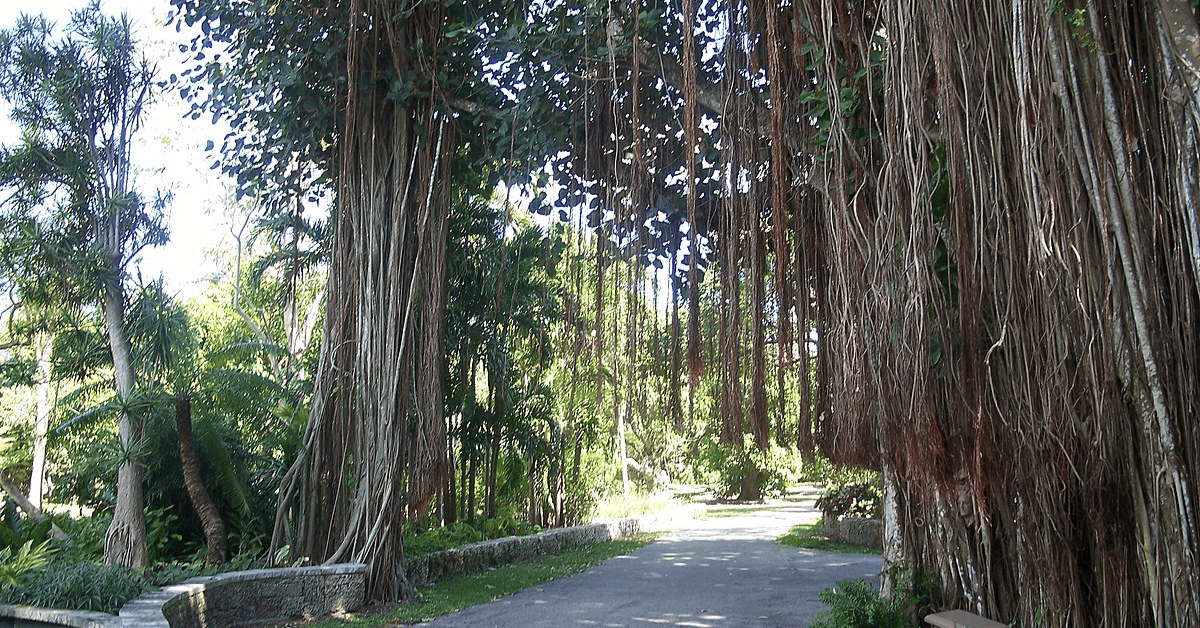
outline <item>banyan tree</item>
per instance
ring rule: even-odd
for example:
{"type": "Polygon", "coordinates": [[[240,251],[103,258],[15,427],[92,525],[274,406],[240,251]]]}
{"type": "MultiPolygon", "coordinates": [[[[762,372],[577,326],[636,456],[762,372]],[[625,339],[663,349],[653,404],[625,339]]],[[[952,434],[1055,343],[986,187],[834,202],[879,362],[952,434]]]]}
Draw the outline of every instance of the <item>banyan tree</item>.
{"type": "Polygon", "coordinates": [[[435,106],[439,93],[397,98],[395,77],[431,75],[437,73],[443,15],[439,3],[418,3],[399,21],[392,2],[350,2],[345,53],[346,75],[354,78],[343,92],[336,150],[336,205],[328,302],[312,407],[305,437],[305,450],[288,473],[281,488],[274,546],[290,542],[293,554],[324,562],[360,561],[368,564],[371,598],[400,599],[413,593],[397,563],[402,553],[402,523],[425,509],[442,479],[447,465],[442,408],[446,247],[450,199],[449,176],[456,144],[454,120],[435,106]]]}
{"type": "Polygon", "coordinates": [[[690,297],[690,367],[719,370],[724,438],[765,446],[764,380],[789,378],[807,393],[796,407],[802,447],[809,437],[835,462],[883,471],[888,560],[939,575],[946,605],[969,608],[999,619],[1051,625],[1191,625],[1200,622],[1196,494],[1200,245],[1199,198],[1200,48],[1195,9],[1184,0],[1008,2],[683,0],[681,4],[646,2],[599,9],[585,37],[592,55],[573,67],[564,109],[577,130],[558,162],[564,177],[587,191],[600,248],[675,245],[667,272],[695,296],[698,272],[719,272],[722,312],[716,338],[698,339],[696,298],[690,297]],[[774,370],[765,365],[763,319],[769,319],[778,345],[774,370]],[[696,364],[699,341],[718,344],[715,364],[696,364]]]}

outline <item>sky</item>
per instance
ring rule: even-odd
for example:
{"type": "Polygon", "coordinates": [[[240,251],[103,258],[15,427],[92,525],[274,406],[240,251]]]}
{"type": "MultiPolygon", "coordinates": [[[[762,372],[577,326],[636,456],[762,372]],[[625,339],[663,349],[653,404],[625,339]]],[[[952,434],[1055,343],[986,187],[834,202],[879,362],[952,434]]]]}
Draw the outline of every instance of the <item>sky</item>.
{"type": "MultiPolygon", "coordinates": [[[[146,251],[130,270],[148,280],[163,275],[168,292],[182,299],[198,294],[224,266],[217,263],[219,250],[232,251],[234,244],[230,226],[235,222],[241,227],[241,220],[226,215],[227,183],[219,173],[209,169],[215,156],[204,150],[209,139],[218,145],[225,132],[205,116],[195,121],[182,117],[189,106],[174,93],[164,92],[154,102],[135,141],[133,157],[138,173],[134,186],[146,196],[152,196],[155,190],[170,191],[174,197],[167,211],[171,241],[165,246],[146,251]]],[[[105,0],[100,7],[108,15],[127,13],[147,57],[157,65],[159,78],[164,78],[186,65],[187,57],[179,52],[179,44],[190,43],[191,35],[186,27],[180,33],[165,24],[172,7],[167,0],[105,0]]],[[[87,6],[87,0],[0,1],[0,30],[12,27],[21,13],[40,14],[60,25],[65,25],[70,12],[87,6]]],[[[0,143],[9,143],[18,138],[16,129],[8,122],[6,105],[0,100],[0,143]]]]}

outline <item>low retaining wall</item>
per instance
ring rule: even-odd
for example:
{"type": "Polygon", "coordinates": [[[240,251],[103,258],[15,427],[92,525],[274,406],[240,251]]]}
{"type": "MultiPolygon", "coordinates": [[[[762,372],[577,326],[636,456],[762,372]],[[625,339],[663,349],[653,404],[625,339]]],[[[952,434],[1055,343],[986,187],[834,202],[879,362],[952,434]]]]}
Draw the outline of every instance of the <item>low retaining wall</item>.
{"type": "Polygon", "coordinates": [[[441,551],[407,559],[405,569],[408,580],[414,586],[420,586],[461,575],[479,572],[487,569],[518,562],[528,561],[541,556],[565,551],[593,543],[603,542],[639,533],[643,530],[642,519],[635,517],[614,521],[567,528],[554,529],[532,535],[517,537],[509,537],[441,551]]]}
{"type": "Polygon", "coordinates": [[[882,521],[877,519],[855,518],[844,518],[832,521],[826,517],[823,521],[824,531],[831,540],[836,542],[878,549],[882,549],[882,521]]]}
{"type": "Polygon", "coordinates": [[[159,593],[141,597],[124,606],[119,613],[121,619],[139,626],[169,628],[225,628],[304,617],[308,618],[358,609],[363,603],[365,592],[365,565],[358,562],[323,566],[253,570],[193,578],[182,584],[162,588],[159,593]]]}
{"type": "Polygon", "coordinates": [[[71,628],[121,628],[121,618],[104,613],[83,611],[71,611],[12,605],[0,605],[0,628],[42,628],[67,626],[71,628]]]}
{"type": "Polygon", "coordinates": [[[362,606],[365,593],[365,565],[357,563],[323,566],[251,570],[192,578],[183,584],[168,586],[139,597],[124,605],[117,616],[95,612],[58,610],[6,605],[0,605],[0,628],[227,628],[306,617],[317,617],[337,611],[350,611],[362,606]]]}

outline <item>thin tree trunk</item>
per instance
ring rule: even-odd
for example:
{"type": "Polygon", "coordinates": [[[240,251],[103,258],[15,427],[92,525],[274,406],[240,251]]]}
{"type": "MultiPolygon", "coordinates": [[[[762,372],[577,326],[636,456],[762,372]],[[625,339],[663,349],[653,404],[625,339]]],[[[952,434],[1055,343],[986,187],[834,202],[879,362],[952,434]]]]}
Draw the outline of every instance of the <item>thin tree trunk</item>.
{"type": "Polygon", "coordinates": [[[458,473],[455,460],[453,439],[448,434],[445,454],[447,458],[447,476],[444,485],[444,494],[442,502],[442,524],[447,525],[457,522],[458,518],[457,477],[458,473]]]}
{"type": "Polygon", "coordinates": [[[496,517],[497,511],[497,496],[498,464],[500,455],[501,443],[501,432],[499,427],[495,427],[490,449],[489,454],[490,459],[487,470],[486,503],[486,518],[492,518],[496,517]]]}
{"type": "Polygon", "coordinates": [[[624,413],[618,409],[617,413],[617,456],[619,461],[623,493],[624,497],[629,497],[630,492],[626,446],[624,413]]]}
{"type": "Polygon", "coordinates": [[[50,398],[51,394],[51,361],[52,337],[48,334],[39,334],[36,339],[36,412],[31,469],[29,501],[37,508],[41,508],[43,495],[45,491],[45,472],[47,433],[52,406],[50,398]]]}
{"type": "Polygon", "coordinates": [[[477,507],[476,494],[476,476],[478,472],[478,455],[474,454],[470,456],[470,470],[465,479],[468,484],[466,491],[466,499],[467,507],[466,520],[473,521],[476,519],[476,511],[477,507]]]}
{"type": "Polygon", "coordinates": [[[206,565],[215,565],[225,562],[227,543],[225,527],[221,516],[202,482],[194,441],[191,414],[191,399],[186,396],[177,396],[175,400],[175,416],[179,449],[184,482],[193,506],[200,520],[205,536],[207,547],[206,565]]]}
{"type": "MultiPolygon", "coordinates": [[[[143,467],[134,456],[135,450],[142,439],[143,432],[140,420],[122,411],[117,422],[122,459],[118,472],[117,499],[112,521],[105,535],[105,563],[130,568],[142,568],[148,565],[143,499],[143,467]]],[[[124,324],[124,300],[118,278],[109,282],[105,289],[103,304],[118,396],[125,404],[130,401],[135,382],[130,342],[124,324]]]]}

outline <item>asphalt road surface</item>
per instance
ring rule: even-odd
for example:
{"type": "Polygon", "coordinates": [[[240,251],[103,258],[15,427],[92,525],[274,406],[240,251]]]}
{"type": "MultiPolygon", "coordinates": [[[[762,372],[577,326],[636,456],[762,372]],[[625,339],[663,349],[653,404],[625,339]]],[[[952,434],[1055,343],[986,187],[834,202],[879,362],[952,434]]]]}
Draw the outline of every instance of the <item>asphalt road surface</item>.
{"type": "Polygon", "coordinates": [[[423,625],[438,628],[480,627],[495,628],[626,627],[685,626],[697,628],[806,627],[823,608],[817,593],[844,578],[866,578],[874,581],[883,563],[879,556],[829,553],[783,546],[773,541],[794,525],[820,518],[813,508],[787,501],[774,508],[679,523],[670,534],[629,555],[617,557],[583,573],[540,585],[498,600],[448,615],[423,625]]]}

